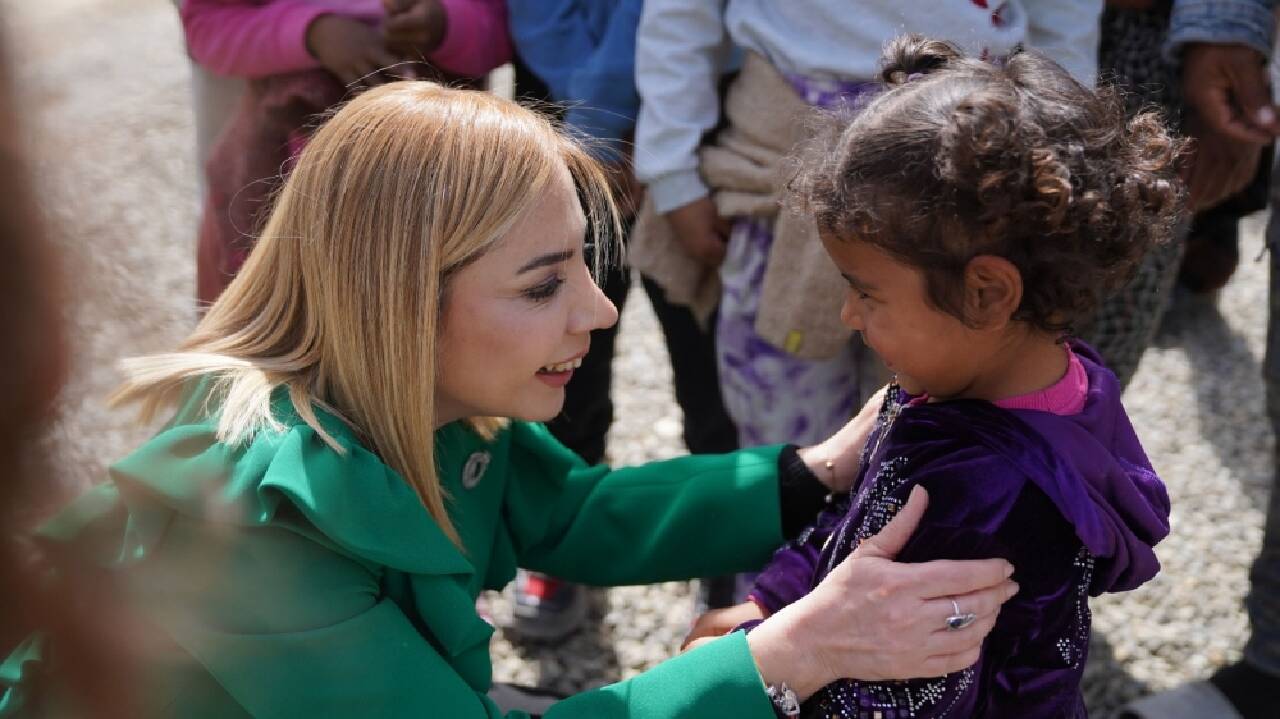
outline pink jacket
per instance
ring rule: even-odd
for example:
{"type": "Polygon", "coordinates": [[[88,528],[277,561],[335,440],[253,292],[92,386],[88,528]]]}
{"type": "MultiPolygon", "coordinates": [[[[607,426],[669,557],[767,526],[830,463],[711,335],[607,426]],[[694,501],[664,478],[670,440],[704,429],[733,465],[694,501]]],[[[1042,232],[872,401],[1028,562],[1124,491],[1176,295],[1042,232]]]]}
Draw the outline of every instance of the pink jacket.
{"type": "MultiPolygon", "coordinates": [[[[320,67],[305,47],[306,31],[311,21],[320,15],[335,13],[377,24],[385,16],[380,0],[186,0],[180,12],[189,51],[194,61],[215,74],[248,78],[256,78],[320,67]]],[[[511,43],[507,27],[506,7],[504,0],[440,0],[448,17],[448,31],[442,44],[425,59],[443,70],[462,76],[481,77],[511,58],[511,43]]]]}

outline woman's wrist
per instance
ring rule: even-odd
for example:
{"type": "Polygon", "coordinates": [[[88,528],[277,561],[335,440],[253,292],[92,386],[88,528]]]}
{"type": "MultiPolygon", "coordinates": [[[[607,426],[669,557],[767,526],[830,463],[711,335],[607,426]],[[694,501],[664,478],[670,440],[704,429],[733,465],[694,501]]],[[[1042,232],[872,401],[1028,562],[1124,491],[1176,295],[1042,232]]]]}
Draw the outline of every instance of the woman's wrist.
{"type": "Polygon", "coordinates": [[[830,682],[835,680],[817,660],[813,652],[806,650],[792,621],[794,612],[781,612],[760,623],[747,636],[749,650],[765,685],[778,687],[785,683],[802,701],[830,682]]]}
{"type": "Polygon", "coordinates": [[[797,537],[807,527],[812,524],[820,511],[825,508],[830,492],[829,487],[819,479],[800,456],[795,445],[786,445],[778,456],[779,504],[783,537],[789,541],[797,537]]]}
{"type": "Polygon", "coordinates": [[[796,449],[796,454],[813,476],[831,491],[836,491],[837,484],[837,457],[825,447],[826,442],[811,446],[796,449]]]}

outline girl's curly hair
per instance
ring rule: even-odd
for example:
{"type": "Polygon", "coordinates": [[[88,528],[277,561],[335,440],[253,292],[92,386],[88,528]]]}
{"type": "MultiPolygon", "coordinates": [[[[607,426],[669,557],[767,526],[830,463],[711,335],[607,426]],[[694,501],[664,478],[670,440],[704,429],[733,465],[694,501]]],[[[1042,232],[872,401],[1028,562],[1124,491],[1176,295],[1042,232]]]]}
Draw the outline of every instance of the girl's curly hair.
{"type": "Polygon", "coordinates": [[[1018,51],[999,64],[966,57],[952,44],[907,34],[886,46],[880,79],[888,87],[848,121],[833,123],[799,158],[800,168],[789,184],[791,205],[816,217],[820,231],[839,238],[866,241],[925,272],[930,302],[967,323],[962,304],[964,268],[976,255],[998,255],[1011,261],[1023,275],[1023,299],[1013,318],[1050,332],[1066,331],[1094,311],[1105,294],[1121,287],[1150,246],[1168,240],[1182,215],[1184,189],[1176,174],[1184,142],[1170,134],[1158,114],[1146,111],[1126,120],[1121,98],[1114,89],[1088,90],[1055,63],[1034,52],[1018,51]]]}

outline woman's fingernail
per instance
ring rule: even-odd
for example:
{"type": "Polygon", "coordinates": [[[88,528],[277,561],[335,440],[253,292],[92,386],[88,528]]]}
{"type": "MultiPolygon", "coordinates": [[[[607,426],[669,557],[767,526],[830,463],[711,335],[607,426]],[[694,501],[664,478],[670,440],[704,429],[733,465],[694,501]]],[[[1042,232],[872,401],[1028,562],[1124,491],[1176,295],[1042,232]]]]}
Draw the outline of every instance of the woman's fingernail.
{"type": "Polygon", "coordinates": [[[1259,108],[1256,114],[1256,119],[1259,124],[1264,125],[1270,125],[1274,123],[1276,119],[1275,111],[1269,106],[1259,108]]]}
{"type": "Polygon", "coordinates": [[[1006,563],[1005,568],[1005,578],[1011,577],[1014,572],[1014,568],[1012,564],[1006,563]]]}

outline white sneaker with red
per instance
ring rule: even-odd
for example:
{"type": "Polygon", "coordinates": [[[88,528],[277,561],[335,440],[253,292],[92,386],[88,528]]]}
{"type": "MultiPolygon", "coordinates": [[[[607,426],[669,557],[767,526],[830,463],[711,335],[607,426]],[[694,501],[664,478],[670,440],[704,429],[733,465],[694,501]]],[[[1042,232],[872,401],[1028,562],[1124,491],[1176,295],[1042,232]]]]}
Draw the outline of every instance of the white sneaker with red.
{"type": "Polygon", "coordinates": [[[515,582],[512,632],[522,638],[544,641],[554,641],[565,637],[581,626],[588,613],[588,599],[585,589],[579,585],[569,583],[538,573],[518,570],[515,582]]]}

